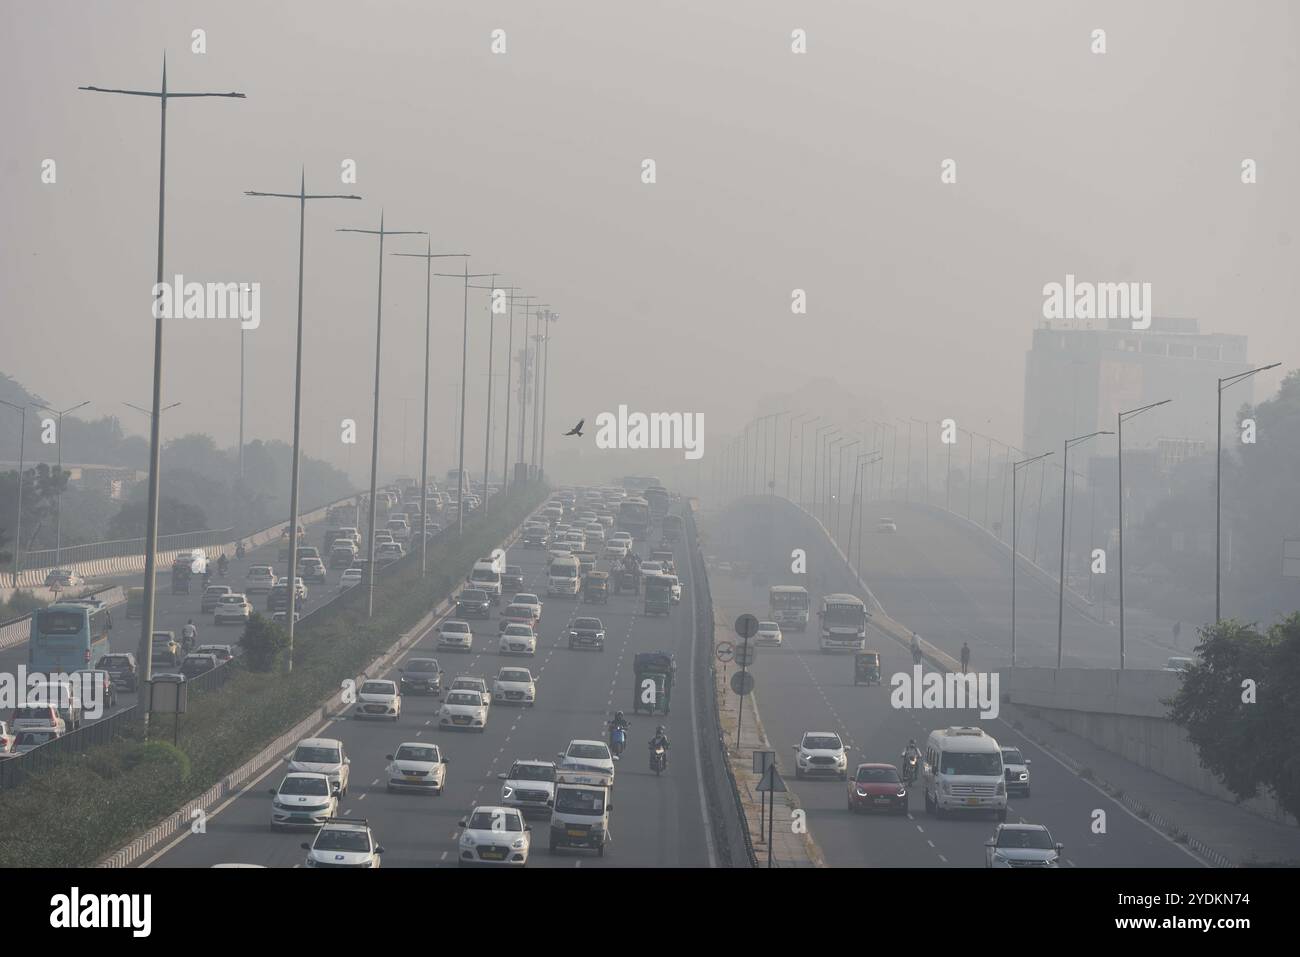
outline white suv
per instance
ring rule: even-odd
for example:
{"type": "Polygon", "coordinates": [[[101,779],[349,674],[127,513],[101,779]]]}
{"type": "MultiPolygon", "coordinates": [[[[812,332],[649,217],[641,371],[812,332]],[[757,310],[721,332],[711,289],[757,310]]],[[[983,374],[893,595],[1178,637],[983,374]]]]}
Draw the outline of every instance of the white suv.
{"type": "Polygon", "coordinates": [[[311,867],[378,868],[385,849],[376,842],[366,819],[334,818],[326,821],[317,833],[314,841],[300,845],[308,852],[304,865],[311,867]]]}
{"type": "Polygon", "coordinates": [[[847,749],[837,733],[826,731],[810,731],[804,733],[801,743],[793,746],[796,753],[796,778],[800,779],[813,775],[831,775],[847,780],[847,749]]]}

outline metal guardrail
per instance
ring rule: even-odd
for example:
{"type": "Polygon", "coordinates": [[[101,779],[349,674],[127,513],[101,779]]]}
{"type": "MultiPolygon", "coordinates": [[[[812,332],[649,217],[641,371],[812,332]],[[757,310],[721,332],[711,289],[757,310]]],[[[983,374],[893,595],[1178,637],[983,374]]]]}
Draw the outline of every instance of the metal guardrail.
{"type": "MultiPolygon", "coordinates": [[[[110,558],[143,555],[145,550],[145,538],[139,538],[65,546],[59,549],[46,549],[24,552],[21,557],[24,571],[36,571],[110,558]]],[[[159,535],[158,540],[158,551],[220,545],[231,540],[234,534],[234,528],[226,528],[159,535]]]]}

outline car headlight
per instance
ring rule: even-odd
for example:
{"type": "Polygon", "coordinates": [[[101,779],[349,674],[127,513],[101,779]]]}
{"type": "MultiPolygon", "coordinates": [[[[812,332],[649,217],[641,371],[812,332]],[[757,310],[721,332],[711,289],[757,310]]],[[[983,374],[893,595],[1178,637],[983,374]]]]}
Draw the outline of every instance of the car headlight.
{"type": "Polygon", "coordinates": [[[514,841],[511,845],[513,849],[522,849],[525,843],[523,839],[519,838],[514,841]]]}
{"type": "Polygon", "coordinates": [[[510,785],[505,785],[502,789],[502,799],[505,800],[510,798],[514,794],[514,790],[510,785]]]}
{"type": "Polygon", "coordinates": [[[1006,793],[1006,787],[1004,781],[999,781],[996,788],[996,792],[995,792],[997,796],[1004,796],[1006,793]]]}
{"type": "Polygon", "coordinates": [[[1021,772],[1019,775],[1019,780],[1023,782],[1028,781],[1029,777],[1028,772],[1021,772]]]}
{"type": "Polygon", "coordinates": [[[842,764],[846,763],[846,753],[840,753],[837,757],[837,763],[842,764]]]}
{"type": "Polygon", "coordinates": [[[476,843],[472,835],[468,833],[463,833],[460,839],[460,845],[467,847],[473,847],[476,843]]]}
{"type": "Polygon", "coordinates": [[[895,796],[902,798],[907,796],[907,792],[905,787],[900,786],[895,796]]]}

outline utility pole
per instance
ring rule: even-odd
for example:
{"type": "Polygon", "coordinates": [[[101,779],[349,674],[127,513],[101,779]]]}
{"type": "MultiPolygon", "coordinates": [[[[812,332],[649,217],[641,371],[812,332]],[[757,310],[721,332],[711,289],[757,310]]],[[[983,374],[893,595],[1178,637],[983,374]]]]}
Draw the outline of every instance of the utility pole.
{"type": "Polygon", "coordinates": [[[12,585],[17,590],[21,564],[22,538],[21,534],[22,502],[25,461],[25,422],[26,406],[22,406],[0,399],[0,403],[18,411],[20,415],[20,447],[19,466],[17,476],[17,501],[15,546],[11,569],[12,573],[12,585]]]}

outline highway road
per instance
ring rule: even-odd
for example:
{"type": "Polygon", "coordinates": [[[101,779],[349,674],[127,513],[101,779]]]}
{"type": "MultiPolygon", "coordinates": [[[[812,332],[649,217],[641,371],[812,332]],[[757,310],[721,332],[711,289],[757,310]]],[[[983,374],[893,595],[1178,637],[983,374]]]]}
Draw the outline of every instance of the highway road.
{"type": "MultiPolygon", "coordinates": [[[[998,719],[983,720],[973,711],[895,709],[890,702],[889,675],[911,671],[911,654],[875,628],[869,631],[869,646],[881,653],[885,683],[879,687],[854,686],[852,655],[821,653],[817,646],[815,606],[824,591],[860,592],[824,540],[798,525],[788,507],[778,512],[771,539],[782,543],[787,562],[792,542],[808,551],[810,595],[815,611],[807,633],[788,632],[781,648],[761,648],[754,669],[757,707],[787,783],[808,815],[809,828],[830,866],[984,866],[984,846],[996,823],[991,814],[942,820],[926,815],[920,791],[913,789],[908,816],[851,814],[846,807],[846,784],[836,779],[794,779],[793,749],[805,731],[836,731],[850,746],[849,767],[865,761],[898,764],[900,753],[912,737],[923,747],[930,730],[955,725],[979,725],[1003,744],[1018,745],[1031,760],[1032,797],[1011,797],[1008,820],[1046,825],[1063,845],[1066,867],[1199,867],[1198,860],[998,719]],[[1106,811],[1106,834],[1092,833],[1094,810],[1106,811]]],[[[713,571],[709,575],[714,602],[728,620],[744,612],[767,617],[767,592],[751,579],[713,571]]],[[[910,605],[894,600],[910,592],[896,580],[877,594],[892,617],[911,627],[910,605]]],[[[901,554],[900,566],[916,568],[916,552],[901,554]]],[[[944,614],[958,616],[964,612],[955,597],[944,614]]],[[[888,542],[905,542],[907,526],[900,519],[900,533],[888,542]]],[[[715,523],[703,523],[716,542],[715,523]]],[[[780,582],[794,582],[788,574],[780,582]]]]}
{"type": "MultiPolygon", "coordinates": [[[[638,598],[612,595],[607,605],[586,605],[572,599],[545,598],[546,552],[513,546],[506,561],[524,568],[525,590],[540,594],[545,604],[537,656],[531,660],[497,653],[498,618],[472,622],[475,638],[471,653],[438,652],[430,628],[405,657],[437,657],[449,680],[461,673],[481,675],[490,682],[502,665],[527,665],[537,678],[538,704],[529,710],[494,704],[485,733],[443,732],[436,725],[439,697],[405,696],[401,720],[391,724],[337,717],[313,732],[313,736],[342,738],[352,762],[349,794],[341,804],[342,815],[366,817],[385,850],[384,867],[455,867],[459,820],[475,805],[497,803],[502,782],[495,777],[517,758],[551,759],[574,738],[604,738],[604,726],[615,710],[624,709],[632,723],[628,749],[617,771],[611,816],[612,841],[601,859],[588,850],[548,855],[546,820],[532,820],[533,867],[705,867],[713,859],[694,744],[690,666],[693,637],[692,591],[687,581],[682,602],[668,617],[643,617],[638,598]],[[435,741],[450,759],[444,796],[386,792],[385,757],[403,741],[435,741]],[[670,649],[677,656],[679,681],[669,716],[632,715],[634,653],[670,649]],[[601,618],[607,630],[606,651],[569,650],[563,634],[571,619],[584,614],[601,618]],[[658,778],[648,769],[644,747],[659,721],[666,725],[673,745],[668,771],[658,778]]],[[[203,867],[232,862],[281,867],[299,866],[305,856],[299,844],[311,838],[311,831],[276,833],[270,828],[270,788],[278,784],[284,767],[277,764],[211,815],[204,834],[187,834],[160,849],[145,865],[157,867],[203,867]]],[[[675,557],[682,569],[686,552],[683,544],[675,557]]],[[[647,544],[638,541],[636,550],[646,556],[647,544]]],[[[395,668],[381,676],[396,678],[395,668]]]]}

